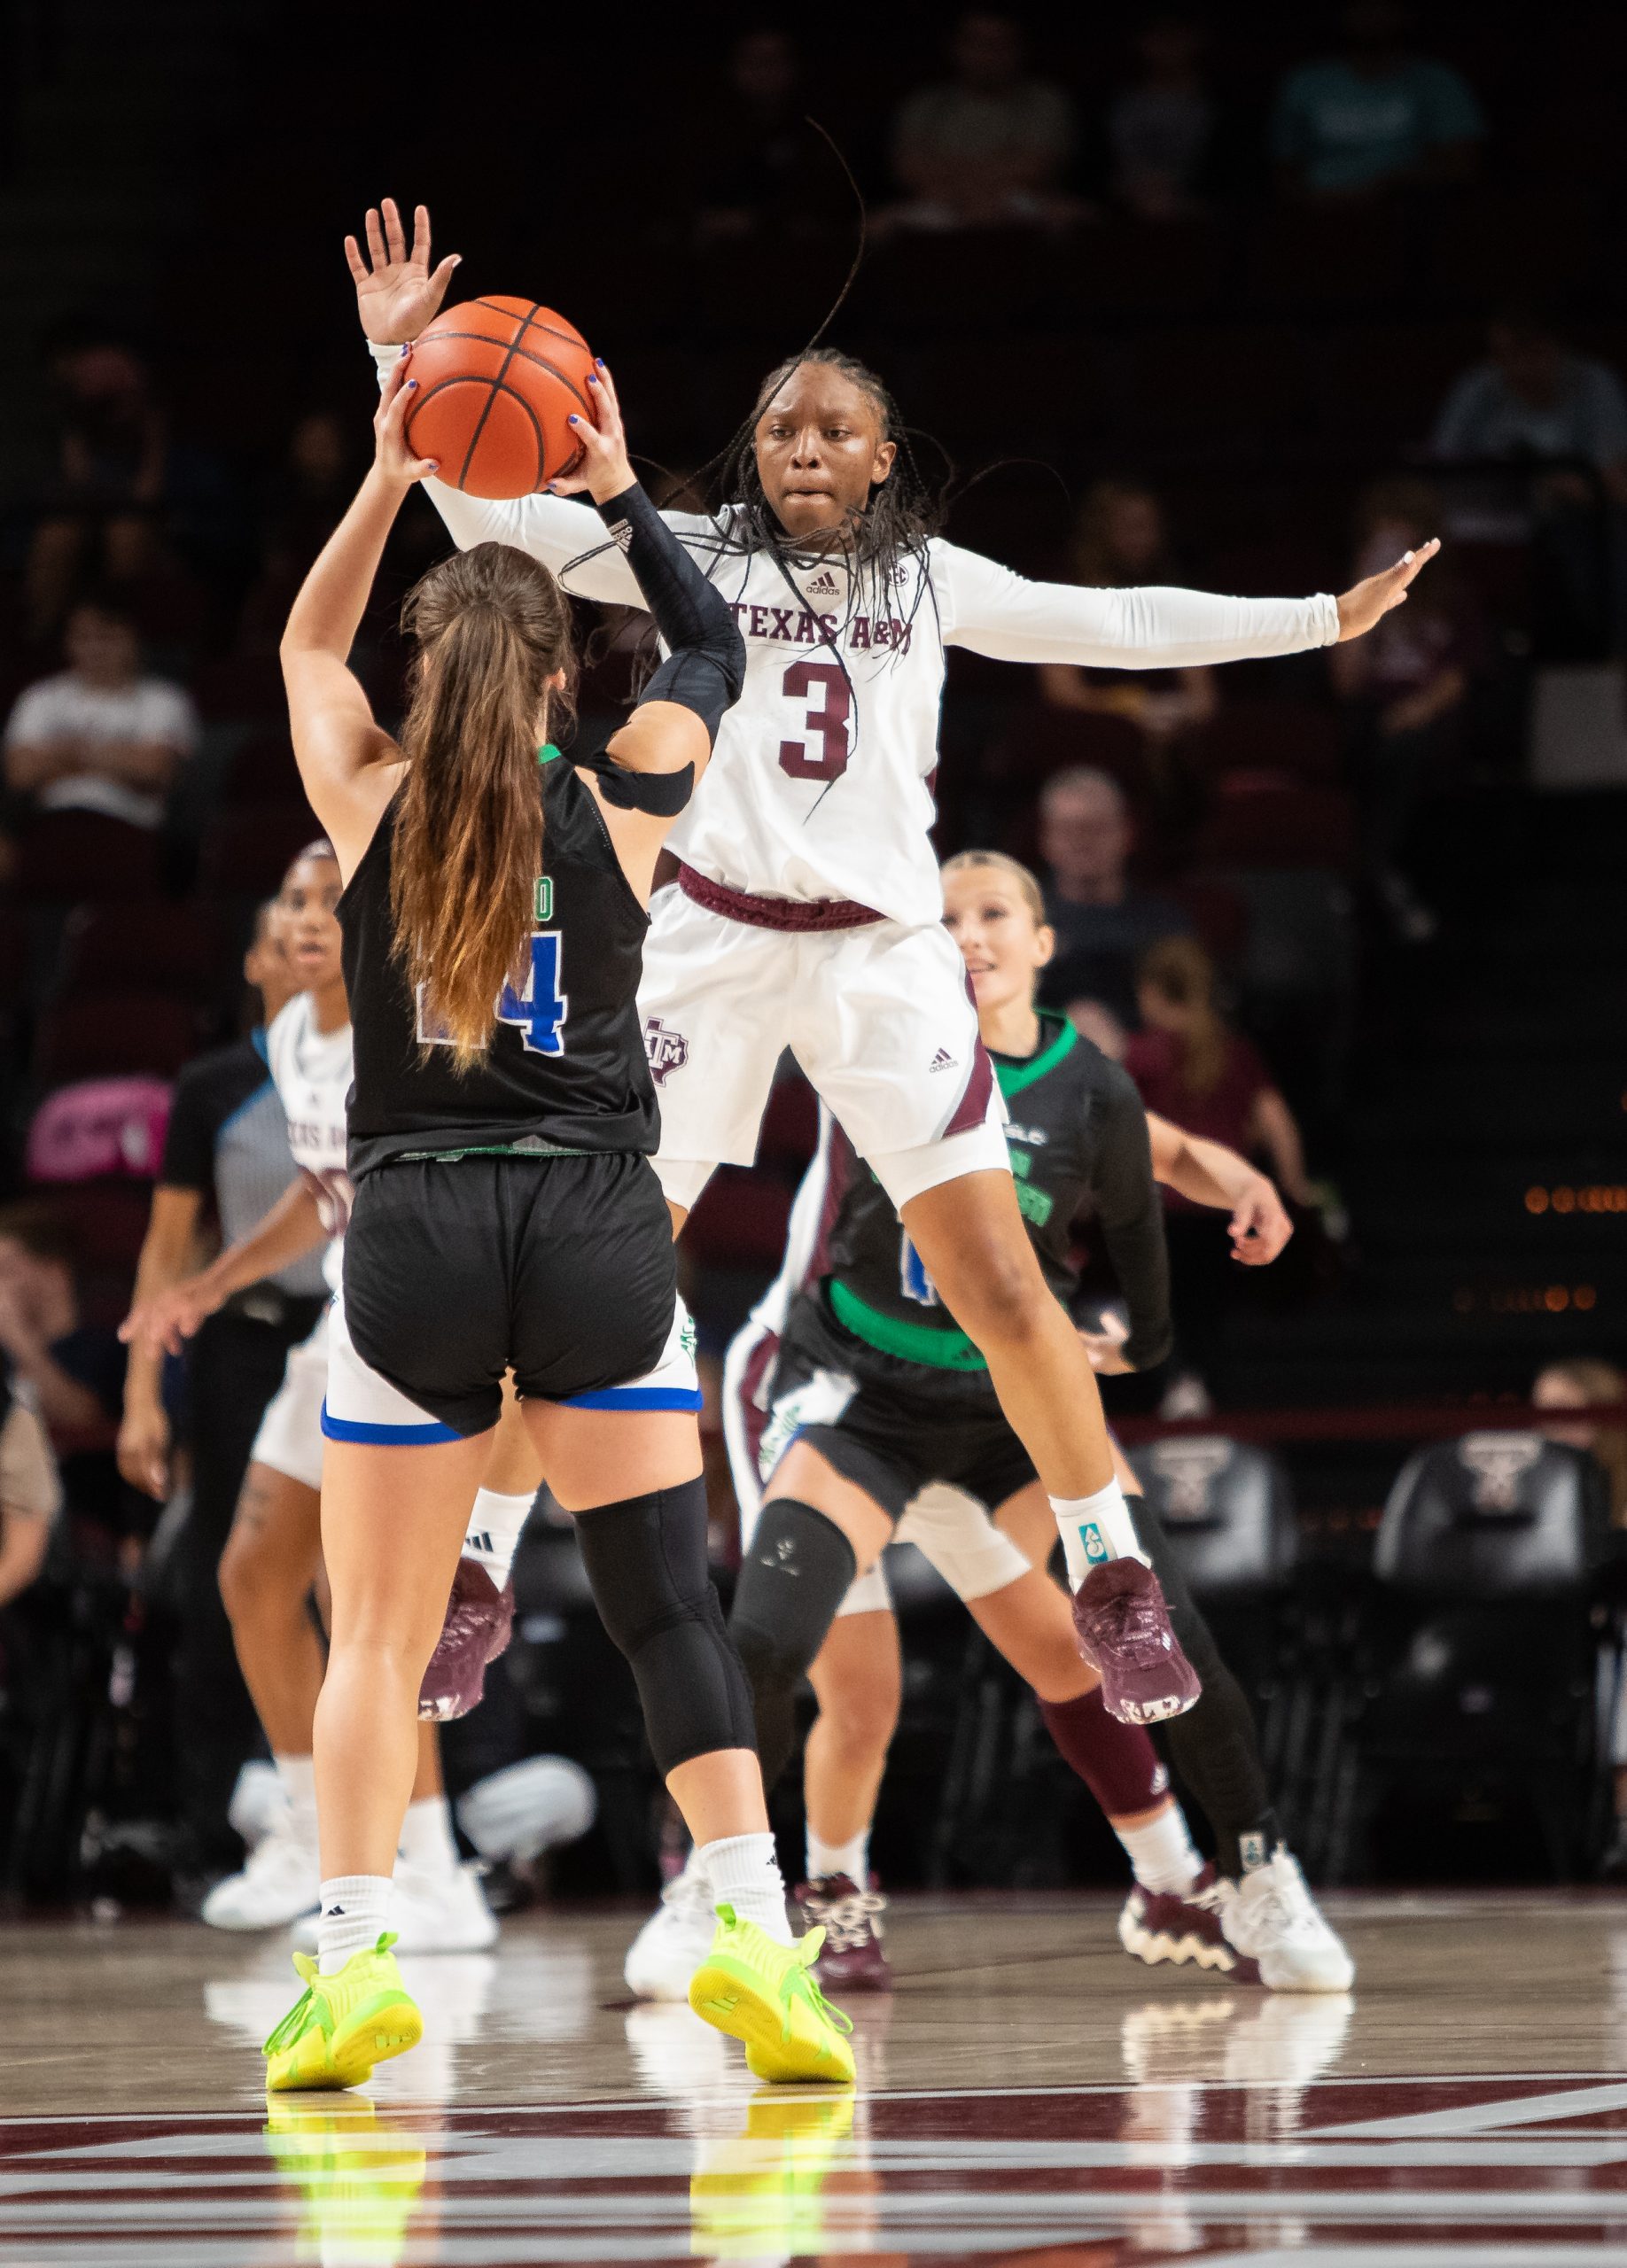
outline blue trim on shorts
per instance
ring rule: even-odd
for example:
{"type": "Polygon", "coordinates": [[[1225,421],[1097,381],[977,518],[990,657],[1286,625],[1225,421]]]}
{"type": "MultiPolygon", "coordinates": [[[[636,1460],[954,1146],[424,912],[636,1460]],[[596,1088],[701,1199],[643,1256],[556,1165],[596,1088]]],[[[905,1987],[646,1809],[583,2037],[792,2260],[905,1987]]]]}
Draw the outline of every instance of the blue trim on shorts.
{"type": "Polygon", "coordinates": [[[333,1418],[324,1399],[321,1415],[321,1430],[325,1438],[362,1443],[403,1446],[424,1446],[459,1441],[464,1437],[436,1420],[419,1425],[401,1425],[348,1420],[333,1418]]]}
{"type": "Polygon", "coordinates": [[[703,1405],[701,1392],[696,1389],[647,1387],[619,1387],[593,1392],[568,1399],[560,1407],[582,1410],[665,1410],[699,1412],[703,1405]]]}

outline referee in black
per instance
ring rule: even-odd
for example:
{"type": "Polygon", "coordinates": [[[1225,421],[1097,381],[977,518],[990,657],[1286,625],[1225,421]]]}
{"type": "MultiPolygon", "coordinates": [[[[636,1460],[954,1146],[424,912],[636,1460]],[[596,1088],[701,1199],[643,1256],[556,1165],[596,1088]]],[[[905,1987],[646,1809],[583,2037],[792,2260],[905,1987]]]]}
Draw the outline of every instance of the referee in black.
{"type": "MultiPolygon", "coordinates": [[[[241,1863],[225,1817],[238,1767],[262,1746],[257,1718],[243,1682],[219,1588],[218,1567],[253,1439],[266,1405],[281,1383],[288,1349],[308,1336],[328,1297],[318,1250],[234,1296],[204,1324],[187,1346],[184,1439],[191,1454],[193,1504],[177,1546],[176,1582],[183,1625],[174,1667],[181,1813],[190,1845],[186,1863],[211,1875],[241,1863]]],[[[168,1288],[199,1264],[199,1241],[230,1243],[251,1230],[298,1176],[265,1055],[264,1028],[294,990],[269,905],[261,907],[243,975],[260,1001],[262,1020],[247,1035],[186,1065],[175,1087],[162,1166],[136,1276],[136,1301],[168,1288]]],[[[165,1399],[162,1362],[136,1344],[130,1348],[117,1459],[126,1481],[162,1503],[174,1487],[171,1416],[165,1399]]]]}

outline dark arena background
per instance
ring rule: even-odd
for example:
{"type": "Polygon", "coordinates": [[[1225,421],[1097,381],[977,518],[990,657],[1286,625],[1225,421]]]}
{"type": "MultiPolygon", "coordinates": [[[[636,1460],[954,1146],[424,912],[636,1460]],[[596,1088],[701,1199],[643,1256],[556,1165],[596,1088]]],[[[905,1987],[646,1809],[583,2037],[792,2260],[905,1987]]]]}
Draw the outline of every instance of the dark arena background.
{"type": "MultiPolygon", "coordinates": [[[[311,0],[0,0],[0,2262],[223,2264],[954,2259],[1460,2268],[1627,2261],[1627,19],[1618,6],[431,10],[311,0]],[[705,511],[766,373],[806,346],[836,346],[882,375],[952,541],[1046,583],[1298,596],[1341,591],[1438,536],[1409,600],[1366,639],[1271,660],[1133,672],[949,654],[935,794],[939,856],[985,848],[1032,867],[1056,947],[1039,999],[1127,1068],[1148,1109],[1231,1146],[1275,1182],[1294,1234],[1268,1268],[1228,1259],[1224,1216],[1170,1201],[1174,1351],[1102,1380],[1108,1414],[1250,1711],[1296,1898],[1349,1947],[1349,1990],[1271,1988],[1216,1927],[1123,1944],[1132,1864],[1033,1694],[908,1543],[887,1552],[903,1674],[876,1820],[876,1888],[837,1903],[843,1930],[891,1964],[885,1989],[845,1992],[857,2087],[764,2086],[681,2000],[635,1998],[621,1966],[686,1849],[564,1514],[541,1491],[513,1566],[514,1634],[475,1712],[443,1728],[459,1898],[476,1920],[403,1970],[425,2039],[360,2089],[266,2096],[260,2045],[293,1991],[287,1928],[310,1894],[230,1902],[292,1813],[231,1643],[319,1650],[323,1582],[276,1621],[269,1559],[221,1563],[250,1446],[286,1356],[323,1311],[314,1258],[240,1288],[161,1363],[118,1340],[138,1267],[157,1290],[204,1267],[294,1171],[267,1077],[261,986],[300,983],[276,900],[318,828],[300,785],[276,649],[295,593],[371,461],[374,375],[342,249],[372,206],[424,202],[454,299],[539,299],[580,327],[619,390],[635,465],[657,502],[705,511]]],[[[725,1350],[778,1269],[817,1099],[788,1052],[753,1164],[716,1174],[679,1247],[697,1329],[712,1564],[726,1606],[741,1563],[725,1434],[725,1350]]],[[[402,597],[451,548],[418,493],[392,535],[351,663],[387,728],[407,696],[402,597]]],[[[632,609],[577,602],[581,729],[627,707],[653,649],[632,609]]],[[[1081,1327],[1115,1329],[1121,1289],[1091,1219],[1076,1225],[1081,1327]]],[[[788,1884],[806,1873],[799,1764],[771,1803],[788,1884]]],[[[1220,1860],[1204,1787],[1174,1777],[1198,1847],[1220,1860]]]]}

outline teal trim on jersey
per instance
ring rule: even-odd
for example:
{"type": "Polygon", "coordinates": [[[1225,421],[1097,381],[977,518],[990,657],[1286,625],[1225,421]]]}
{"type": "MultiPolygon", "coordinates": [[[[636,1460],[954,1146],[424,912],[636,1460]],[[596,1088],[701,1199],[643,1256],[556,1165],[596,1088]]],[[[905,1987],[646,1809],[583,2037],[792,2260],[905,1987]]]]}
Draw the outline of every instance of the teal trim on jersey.
{"type": "Polygon", "coordinates": [[[941,1327],[910,1322],[873,1309],[837,1278],[827,1279],[830,1309],[842,1325],[867,1345],[897,1358],[932,1367],[964,1371],[987,1371],[986,1360],[966,1334],[952,1324],[941,1327]]]}
{"type": "Polygon", "coordinates": [[[1003,1099],[1008,1101],[1047,1074],[1070,1054],[1078,1043],[1078,1036],[1071,1023],[1064,1020],[1055,1041],[1040,1053],[1021,1065],[995,1061],[995,1074],[1003,1099]]]}
{"type": "Polygon", "coordinates": [[[558,758],[561,752],[557,746],[550,742],[541,745],[536,752],[536,759],[540,765],[545,765],[553,762],[558,758]]]}

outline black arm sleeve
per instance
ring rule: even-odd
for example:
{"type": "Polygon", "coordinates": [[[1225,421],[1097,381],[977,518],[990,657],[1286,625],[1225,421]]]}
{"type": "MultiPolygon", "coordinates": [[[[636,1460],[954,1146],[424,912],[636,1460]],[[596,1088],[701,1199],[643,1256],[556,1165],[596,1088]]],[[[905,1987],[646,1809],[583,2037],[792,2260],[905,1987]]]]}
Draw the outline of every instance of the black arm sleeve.
{"type": "Polygon", "coordinates": [[[639,704],[656,700],[676,702],[698,716],[713,741],[722,716],[739,696],[744,676],[745,648],[730,608],[664,522],[640,485],[635,485],[597,508],[609,532],[626,555],[668,655],[644,687],[639,704]]]}
{"type": "Polygon", "coordinates": [[[1172,1344],[1169,1267],[1161,1201],[1153,1176],[1146,1110],[1129,1075],[1115,1064],[1104,1086],[1091,1185],[1095,1211],[1111,1265],[1128,1309],[1130,1327],[1125,1356],[1138,1371],[1151,1368],[1166,1358],[1172,1344]]]}
{"type": "Polygon", "coordinates": [[[202,1065],[190,1065],[181,1071],[173,1091],[166,1133],[162,1164],[158,1178],[160,1185],[193,1190],[208,1201],[214,1195],[214,1151],[220,1117],[206,1090],[202,1065]]]}

